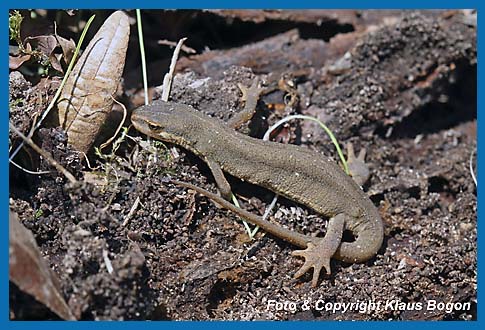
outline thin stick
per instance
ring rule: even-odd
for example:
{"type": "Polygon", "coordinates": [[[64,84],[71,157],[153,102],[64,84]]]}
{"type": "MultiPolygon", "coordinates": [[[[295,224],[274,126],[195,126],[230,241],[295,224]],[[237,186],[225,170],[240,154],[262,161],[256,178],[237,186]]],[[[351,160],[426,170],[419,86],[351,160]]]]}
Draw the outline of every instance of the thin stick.
{"type": "Polygon", "coordinates": [[[32,171],[25,168],[21,166],[15,162],[14,161],[10,161],[11,164],[23,171],[29,174],[34,175],[40,175],[52,173],[52,171],[32,171]]]}
{"type": "Polygon", "coordinates": [[[175,49],[172,57],[170,66],[169,71],[164,77],[163,85],[162,90],[162,98],[161,96],[162,101],[168,101],[168,98],[170,93],[173,76],[175,69],[180,50],[184,42],[188,38],[183,38],[179,40],[175,49]]]}
{"type": "Polygon", "coordinates": [[[125,219],[122,224],[123,227],[127,225],[130,219],[138,207],[139,203],[140,205],[140,200],[139,196],[138,196],[135,201],[125,219]]]}
{"type": "Polygon", "coordinates": [[[144,44],[143,33],[142,26],[141,13],[140,9],[136,9],[137,25],[138,35],[139,39],[140,53],[142,65],[142,71],[144,90],[145,101],[145,105],[149,105],[148,94],[147,74],[146,65],[145,51],[144,44]]]}
{"type": "Polygon", "coordinates": [[[102,253],[103,259],[104,260],[107,271],[110,274],[112,274],[114,270],[111,262],[108,255],[108,251],[104,249],[103,249],[102,253]]]}
{"type": "Polygon", "coordinates": [[[475,172],[473,168],[473,156],[475,155],[476,149],[477,148],[474,148],[470,156],[469,163],[469,169],[473,180],[475,184],[476,187],[477,185],[477,180],[476,176],[474,172],[475,172]]]}
{"type": "Polygon", "coordinates": [[[97,170],[100,166],[93,168],[91,165],[86,153],[81,151],[80,152],[83,156],[87,164],[88,168],[92,171],[97,170]]]}
{"type": "Polygon", "coordinates": [[[33,149],[38,153],[60,172],[62,174],[73,184],[77,183],[77,181],[73,175],[54,159],[53,159],[49,153],[39,147],[33,142],[31,138],[24,135],[9,121],[9,126],[11,130],[33,149]]]}
{"type": "MultiPolygon", "coordinates": [[[[158,40],[157,44],[158,43],[160,45],[165,45],[173,47],[176,46],[176,42],[171,41],[167,40],[163,39],[165,40],[158,40]]],[[[189,54],[195,54],[196,52],[196,50],[190,47],[183,45],[181,48],[182,51],[189,54]]]]}
{"type": "Polygon", "coordinates": [[[127,116],[127,110],[125,106],[120,102],[115,99],[111,96],[111,97],[113,100],[115,102],[120,105],[123,109],[123,116],[122,120],[119,125],[116,131],[112,137],[102,144],[100,145],[99,149],[100,151],[110,144],[116,137],[119,133],[122,128],[127,116]]]}

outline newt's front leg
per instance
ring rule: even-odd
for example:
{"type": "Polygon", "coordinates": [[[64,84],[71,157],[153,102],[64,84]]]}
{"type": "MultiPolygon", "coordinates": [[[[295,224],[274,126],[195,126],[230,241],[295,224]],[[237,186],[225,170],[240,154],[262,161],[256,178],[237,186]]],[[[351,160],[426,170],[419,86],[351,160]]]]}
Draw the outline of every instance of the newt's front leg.
{"type": "Polygon", "coordinates": [[[244,123],[249,121],[253,116],[256,110],[256,108],[260,95],[264,92],[264,88],[259,86],[259,79],[255,78],[251,86],[248,88],[240,84],[237,84],[243,95],[242,97],[245,103],[245,106],[243,110],[237,114],[227,122],[227,125],[235,129],[242,125],[244,123]]]}
{"type": "MultiPolygon", "coordinates": [[[[245,106],[243,110],[237,114],[226,123],[229,126],[236,129],[244,123],[250,120],[253,116],[256,110],[256,108],[260,95],[264,92],[264,88],[259,86],[259,79],[256,77],[249,88],[239,84],[238,85],[243,95],[243,99],[245,102],[245,106]]],[[[205,159],[214,177],[220,193],[227,200],[231,200],[232,194],[231,188],[220,166],[215,162],[210,159],[205,159]]]]}

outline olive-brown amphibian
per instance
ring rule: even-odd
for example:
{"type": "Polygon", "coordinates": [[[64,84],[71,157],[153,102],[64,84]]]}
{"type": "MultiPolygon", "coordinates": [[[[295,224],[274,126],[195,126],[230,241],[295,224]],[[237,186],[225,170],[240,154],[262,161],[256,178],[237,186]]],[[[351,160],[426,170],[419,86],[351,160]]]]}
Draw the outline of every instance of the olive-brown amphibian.
{"type": "Polygon", "coordinates": [[[177,183],[195,190],[233,211],[264,230],[305,250],[293,251],[293,255],[305,257],[305,263],[294,277],[299,277],[314,267],[312,285],[316,287],[322,267],[330,274],[330,259],[334,258],[351,263],[366,261],[374,256],[382,245],[383,237],[383,225],[377,209],[358,184],[332,160],[302,147],[261,140],[239,133],[218,119],[210,117],[187,105],[170,102],[156,101],[152,104],[135,109],[130,119],[137,130],[154,138],[179,145],[203,159],[209,166],[222,195],[227,199],[230,195],[230,187],[223,174],[223,171],[243,180],[261,186],[287,198],[302,204],[330,218],[325,237],[313,237],[288,230],[234,206],[218,196],[202,189],[189,184],[177,183]],[[356,239],[351,242],[342,242],[343,230],[350,230],[356,239]]]}

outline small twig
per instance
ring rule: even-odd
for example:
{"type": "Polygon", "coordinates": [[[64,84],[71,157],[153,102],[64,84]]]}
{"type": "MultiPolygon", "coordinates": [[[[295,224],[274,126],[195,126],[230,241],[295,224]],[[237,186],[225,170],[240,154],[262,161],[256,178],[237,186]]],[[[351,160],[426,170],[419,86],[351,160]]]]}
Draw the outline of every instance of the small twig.
{"type": "Polygon", "coordinates": [[[142,71],[144,90],[145,101],[145,105],[149,105],[148,94],[147,74],[146,65],[146,61],[144,43],[143,33],[142,26],[141,13],[140,9],[136,9],[137,25],[139,43],[142,66],[142,71]]]}
{"type": "Polygon", "coordinates": [[[114,270],[111,262],[108,255],[108,251],[104,249],[103,248],[102,254],[104,262],[106,266],[106,268],[109,274],[112,274],[114,270]]]}
{"type": "Polygon", "coordinates": [[[12,160],[11,159],[10,163],[21,170],[29,174],[34,175],[40,175],[52,173],[52,171],[32,171],[25,168],[21,166],[12,160]]]}
{"type": "MultiPolygon", "coordinates": [[[[158,40],[157,44],[158,43],[160,45],[165,45],[173,47],[174,47],[178,44],[176,42],[164,39],[165,40],[158,40]]],[[[195,54],[196,52],[196,50],[190,47],[183,45],[182,44],[181,50],[189,54],[195,54]]]]}
{"type": "Polygon", "coordinates": [[[162,101],[168,101],[168,98],[170,93],[173,76],[180,51],[184,41],[188,39],[187,38],[183,38],[179,40],[175,49],[172,57],[170,66],[169,71],[164,77],[162,91],[162,98],[161,96],[162,101]]]}
{"type": "Polygon", "coordinates": [[[276,194],[275,195],[271,203],[267,209],[265,211],[262,218],[265,220],[269,217],[270,213],[276,204],[277,201],[279,196],[280,195],[276,194]]]}
{"type": "Polygon", "coordinates": [[[473,180],[475,184],[476,187],[477,185],[477,180],[474,169],[473,168],[473,155],[474,157],[476,150],[476,146],[472,151],[471,156],[470,154],[469,165],[469,169],[473,180]]]}
{"type": "MultiPolygon", "coordinates": [[[[275,206],[279,196],[278,194],[275,194],[272,201],[268,207],[266,209],[262,217],[263,220],[265,220],[268,218],[275,206]]],[[[254,237],[258,231],[259,230],[259,226],[256,226],[252,233],[251,231],[251,236],[254,237]]]]}
{"type": "Polygon", "coordinates": [[[84,152],[80,151],[80,155],[81,153],[85,159],[86,162],[88,167],[91,171],[93,171],[97,170],[100,166],[96,167],[92,167],[88,158],[87,154],[84,152]]]}
{"type": "Polygon", "coordinates": [[[100,151],[109,145],[116,137],[119,133],[122,128],[127,116],[127,110],[125,106],[120,102],[111,96],[112,100],[122,107],[123,111],[123,117],[116,131],[112,137],[102,144],[100,145],[99,150],[100,151]]]}
{"type": "MultiPolygon", "coordinates": [[[[37,120],[39,116],[39,113],[36,113],[33,118],[32,121],[32,125],[30,130],[27,136],[32,137],[34,134],[37,124],[37,120]]],[[[41,102],[40,104],[42,104],[41,102]]]]}
{"type": "Polygon", "coordinates": [[[38,153],[60,172],[62,174],[73,184],[77,183],[77,181],[73,175],[54,159],[53,159],[49,153],[39,147],[33,142],[31,138],[24,135],[9,121],[9,126],[11,130],[33,149],[38,153]]]}
{"type": "Polygon", "coordinates": [[[138,196],[135,201],[125,219],[122,224],[122,226],[126,226],[128,223],[128,222],[138,207],[139,203],[140,205],[140,200],[139,196],[138,196]]]}

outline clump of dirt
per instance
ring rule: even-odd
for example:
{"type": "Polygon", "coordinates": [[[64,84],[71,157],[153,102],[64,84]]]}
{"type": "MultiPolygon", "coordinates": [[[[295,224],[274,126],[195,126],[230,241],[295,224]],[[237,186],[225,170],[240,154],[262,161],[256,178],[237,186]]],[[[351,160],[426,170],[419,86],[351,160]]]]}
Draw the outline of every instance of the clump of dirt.
{"type": "MultiPolygon", "coordinates": [[[[339,29],[325,41],[302,37],[301,31],[263,39],[256,43],[226,50],[216,50],[181,59],[185,71],[175,75],[171,99],[227,121],[244,106],[237,83],[249,86],[256,76],[272,91],[261,97],[253,122],[239,130],[260,138],[266,127],[291,112],[317,116],[331,128],[342,145],[351,140],[357,148],[366,148],[372,175],[365,188],[379,210],[385,225],[385,242],[376,256],[364,264],[347,264],[332,260],[332,274],[322,274],[318,288],[312,288],[310,272],[297,281],[293,277],[303,260],[291,257],[292,245],[260,232],[250,241],[239,218],[217,207],[203,197],[172,184],[169,178],[190,182],[215,192],[216,186],[208,168],[201,159],[178,146],[162,144],[129,129],[110,147],[85,157],[68,146],[65,133],[57,128],[43,128],[33,138],[79,181],[73,185],[32,151],[19,154],[16,160],[27,169],[49,171],[39,176],[10,167],[10,208],[17,213],[23,225],[33,232],[42,254],[59,278],[63,296],[77,319],[224,320],[476,320],[476,189],[468,167],[476,146],[476,27],[466,11],[405,11],[398,15],[394,12],[368,12],[350,19],[356,13],[350,11],[343,22],[328,20],[333,27],[353,24],[353,29],[339,29]],[[266,52],[267,61],[239,63],[250,48],[263,53],[262,43],[279,49],[282,45],[295,44],[298,52],[286,47],[289,61],[279,61],[266,52]],[[324,48],[329,56],[325,61],[315,55],[324,48]],[[293,87],[290,91],[281,87],[282,80],[293,87]],[[290,106],[288,94],[298,96],[290,106]],[[354,303],[353,308],[342,309],[346,303],[354,303]],[[214,62],[221,71],[213,73],[214,62]]],[[[38,111],[34,95],[52,93],[47,84],[31,84],[16,70],[10,74],[10,121],[27,134],[38,111]]],[[[327,218],[291,201],[280,199],[271,220],[304,234],[324,234],[327,218]]],[[[313,123],[292,123],[276,134],[282,140],[294,142],[336,158],[327,136],[313,123]]],[[[233,191],[239,196],[243,208],[260,215],[273,198],[272,193],[229,176],[233,191]]],[[[10,319],[54,319],[53,315],[14,286],[10,293],[10,319]]],[[[174,12],[150,12],[149,17],[162,20],[163,15],[174,16],[174,12]]],[[[125,74],[140,67],[128,56],[125,74]]],[[[125,90],[125,97],[136,105],[136,91],[125,90]]],[[[10,134],[12,146],[20,141],[10,134]]],[[[308,24],[317,26],[310,15],[308,24]]],[[[196,14],[214,16],[217,12],[196,14]]]]}

